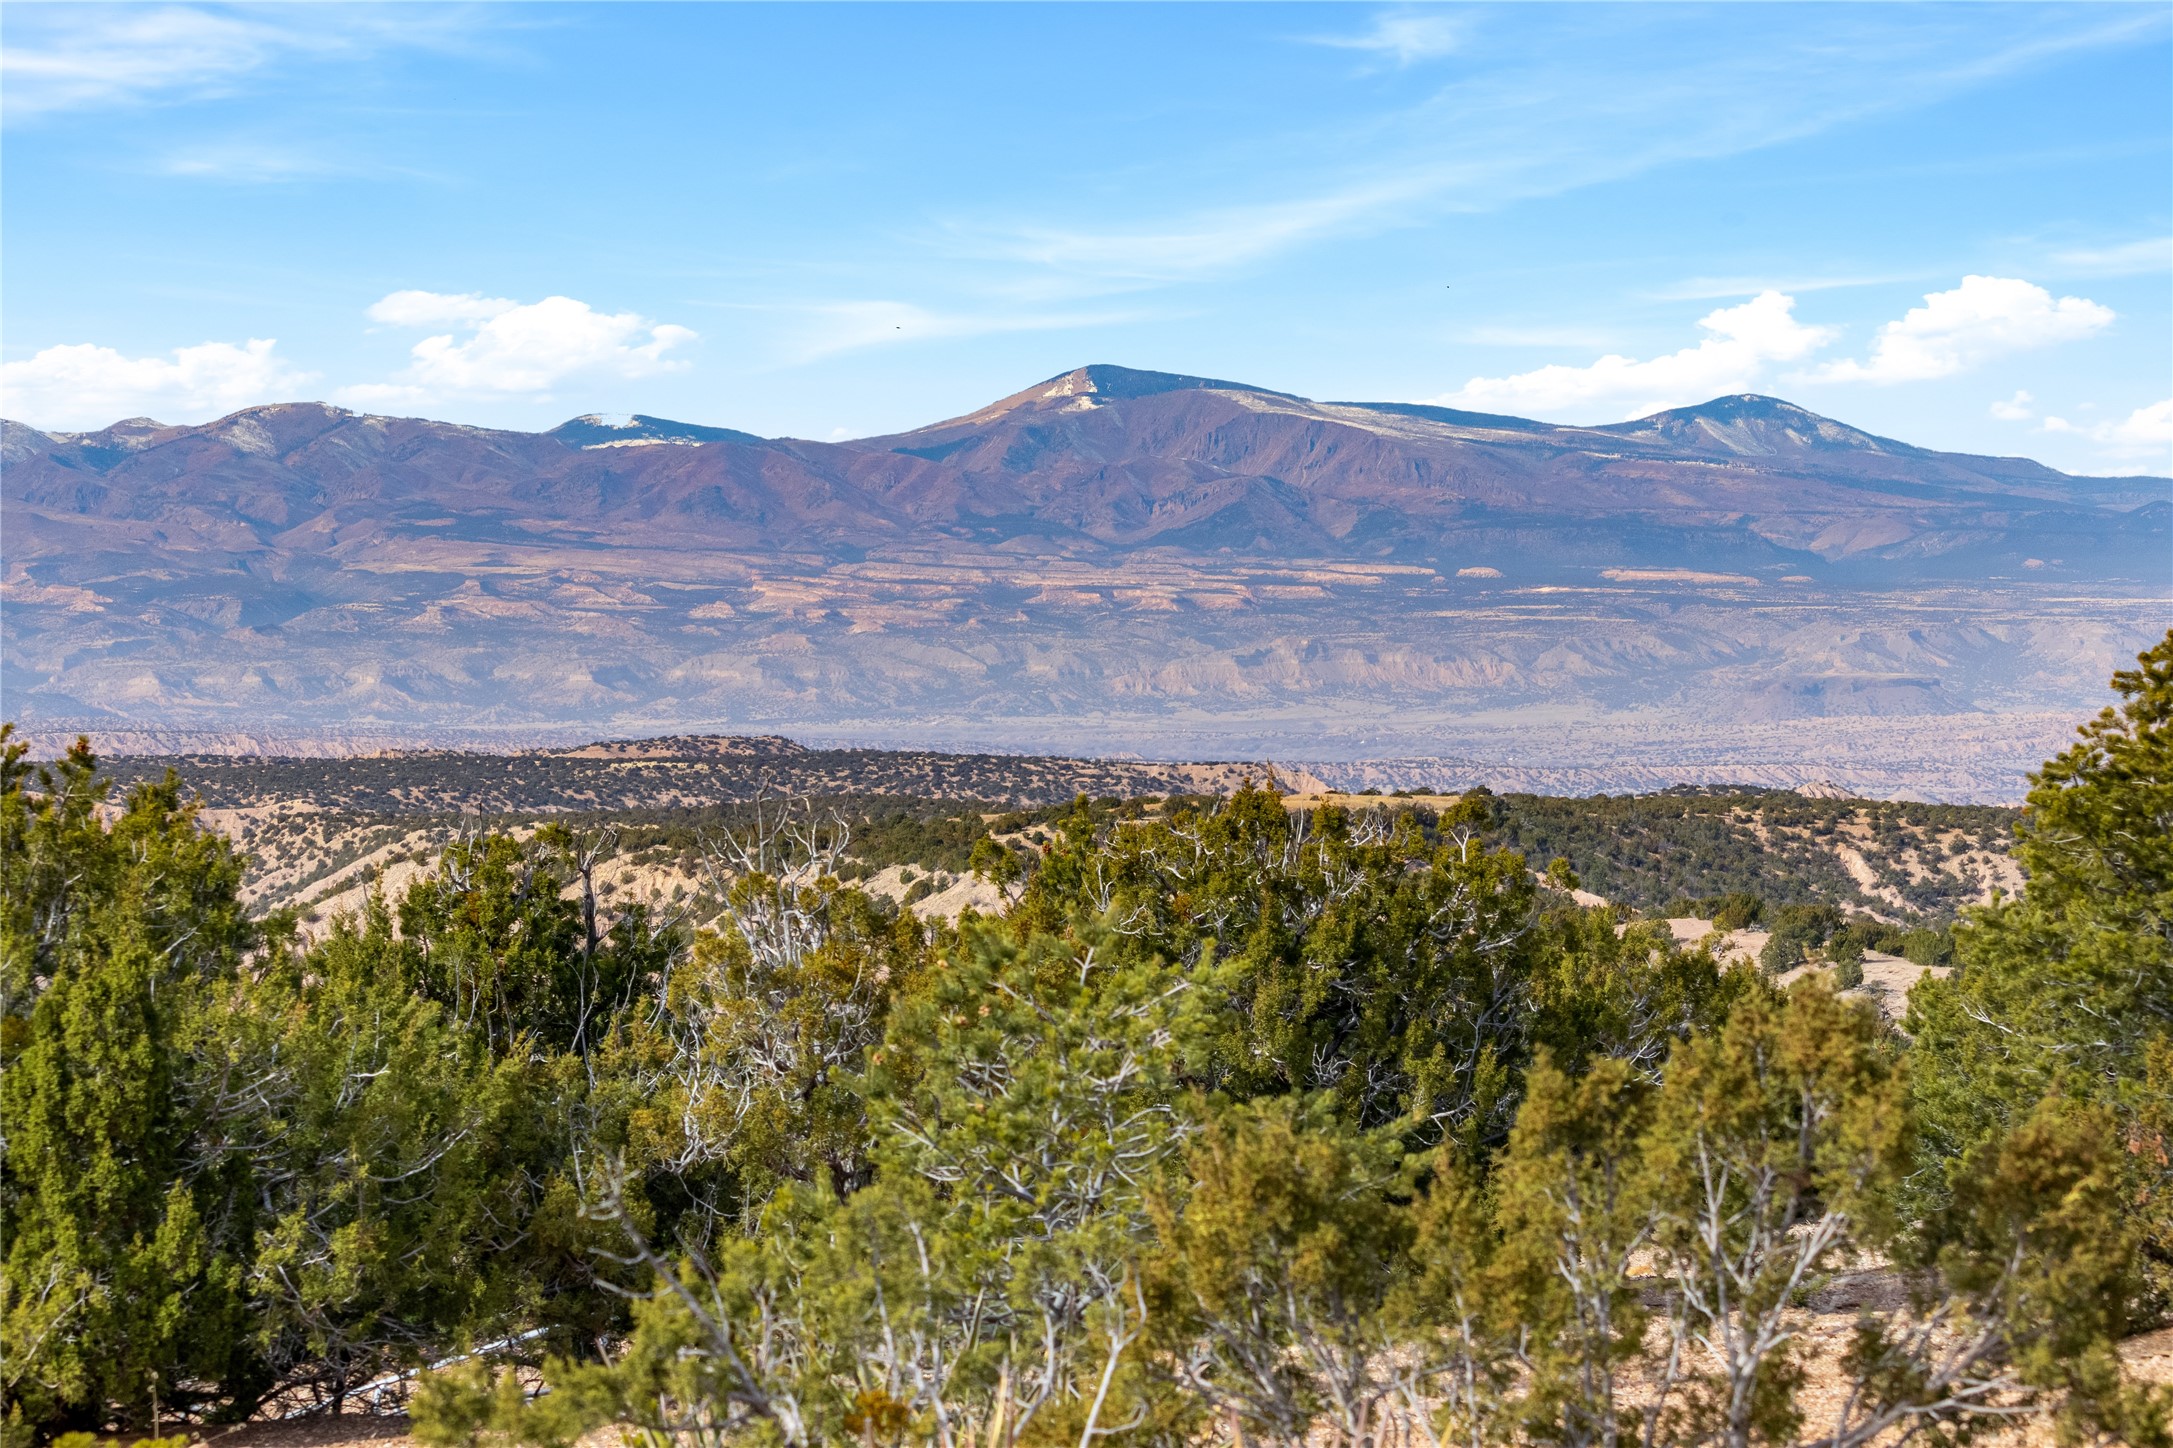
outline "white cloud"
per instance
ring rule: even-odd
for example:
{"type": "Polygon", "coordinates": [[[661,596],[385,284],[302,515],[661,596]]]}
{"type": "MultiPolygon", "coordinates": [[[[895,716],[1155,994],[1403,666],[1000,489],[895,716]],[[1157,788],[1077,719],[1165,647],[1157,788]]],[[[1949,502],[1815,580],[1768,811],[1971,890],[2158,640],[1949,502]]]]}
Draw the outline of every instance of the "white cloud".
{"type": "Polygon", "coordinates": [[[2079,435],[2099,444],[2107,457],[2115,461],[2145,465],[2173,474],[2173,398],[2136,409],[2126,419],[2082,426],[2056,416],[2045,417],[2042,427],[2046,432],[2079,435]]]}
{"type": "Polygon", "coordinates": [[[2007,421],[2023,421],[2035,416],[2031,405],[2034,400],[2032,394],[2026,390],[2018,390],[2011,399],[1993,402],[1989,409],[1990,415],[1997,419],[2007,421]]]}
{"type": "Polygon", "coordinates": [[[295,370],[274,353],[275,339],[252,339],[244,343],[212,342],[176,349],[170,357],[129,357],[112,348],[88,344],[58,345],[0,367],[0,411],[42,428],[96,429],[128,416],[149,415],[171,422],[203,421],[257,403],[291,399],[316,376],[295,370]]]}
{"type": "Polygon", "coordinates": [[[2173,237],[2160,236],[2100,248],[2074,249],[2055,253],[2053,261],[2066,271],[2093,275],[2114,276],[2163,274],[2173,271],[2173,237]]]}
{"type": "Polygon", "coordinates": [[[1709,335],[1693,347],[1643,361],[1611,353],[1586,366],[1554,365],[1502,378],[1475,377],[1455,392],[1430,400],[1437,405],[1544,418],[1590,420],[1595,413],[1625,419],[1752,388],[1772,363],[1798,360],[1831,339],[1831,328],[1804,325],[1793,317],[1794,298],[1772,290],[1738,306],[1718,309],[1698,321],[1709,335]]]}
{"type": "Polygon", "coordinates": [[[2090,336],[2116,320],[2112,310],[2087,299],[2073,296],[2054,299],[2046,289],[2020,279],[1969,275],[1953,290],[1926,294],[1924,304],[1878,330],[1868,362],[1849,359],[1828,364],[1808,375],[1814,381],[1860,381],[1884,384],[1934,379],[1955,374],[1991,358],[2090,336]]]}
{"type": "Polygon", "coordinates": [[[1358,50],[1393,58],[1397,64],[1407,66],[1415,62],[1450,55],[1463,46],[1464,28],[1455,17],[1435,13],[1396,11],[1375,14],[1370,28],[1357,34],[1307,37],[1310,43],[1334,48],[1358,50]]]}
{"type": "Polygon", "coordinates": [[[442,294],[419,290],[402,290],[387,295],[369,308],[366,314],[374,321],[400,327],[423,327],[442,324],[469,324],[483,322],[514,310],[520,304],[509,299],[487,298],[478,293],[442,294]]]}
{"type": "Polygon", "coordinates": [[[342,397],[365,404],[418,401],[445,394],[542,394],[566,380],[584,376],[639,378],[682,369],[690,364],[666,354],[696,339],[697,333],[678,325],[657,323],[632,312],[602,313],[575,299],[556,295],[528,304],[476,294],[444,294],[409,289],[388,294],[368,310],[372,321],[408,329],[444,325],[463,330],[465,337],[449,332],[424,338],[411,348],[412,363],[395,382],[344,388],[342,397]]]}
{"type": "Polygon", "coordinates": [[[11,7],[0,65],[7,113],[16,116],[224,94],[245,77],[288,59],[365,59],[391,47],[443,47],[474,23],[462,7],[397,7],[397,13],[347,6],[305,6],[243,12],[183,5],[67,5],[11,7]]]}

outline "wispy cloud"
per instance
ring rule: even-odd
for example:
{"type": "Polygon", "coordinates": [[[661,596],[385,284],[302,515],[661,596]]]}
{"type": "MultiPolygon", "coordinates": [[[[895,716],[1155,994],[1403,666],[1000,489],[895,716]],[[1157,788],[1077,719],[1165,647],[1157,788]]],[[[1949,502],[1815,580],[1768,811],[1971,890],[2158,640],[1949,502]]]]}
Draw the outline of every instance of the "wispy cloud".
{"type": "Polygon", "coordinates": [[[956,227],[951,234],[962,250],[988,258],[1028,264],[1096,282],[1157,283],[1180,281],[1228,270],[1370,220],[1389,207],[1422,199],[1431,188],[1428,179],[1413,177],[1387,180],[1293,200],[1203,212],[1136,229],[1100,229],[1029,225],[1008,229],[956,227]]]}
{"type": "Polygon", "coordinates": [[[21,118],[74,110],[226,95],[249,78],[289,61],[365,60],[390,48],[430,48],[459,43],[475,24],[467,7],[313,5],[247,9],[223,6],[63,4],[11,7],[0,64],[7,116],[21,118]]]}
{"type": "Polygon", "coordinates": [[[427,178],[430,173],[413,167],[395,166],[349,153],[339,144],[238,139],[196,143],[170,150],[153,161],[150,170],[157,175],[246,186],[287,184],[336,179],[427,178]]]}
{"type": "Polygon", "coordinates": [[[1404,66],[1453,54],[1463,47],[1467,26],[1459,16],[1421,10],[1391,10],[1374,13],[1367,28],[1354,33],[1308,36],[1303,39],[1310,44],[1370,53],[1404,66]]]}
{"type": "MultiPolygon", "coordinates": [[[[955,219],[938,240],[961,258],[1033,268],[1068,280],[1077,296],[1117,286],[1152,286],[1234,272],[1324,239],[1418,224],[1446,212],[1488,210],[1684,163],[1757,151],[1895,109],[1928,103],[2073,50],[2117,45],[2164,24],[2156,14],[2079,19],[2068,12],[1819,11],[1815,31],[1777,34],[1766,11],[1739,20],[1728,11],[1656,67],[1622,68],[1625,29],[1648,23],[1638,12],[1579,10],[1517,32],[1523,52],[1489,51],[1490,67],[1346,139],[1308,137],[1320,162],[1280,156],[1271,173],[1298,178],[1284,194],[1118,224],[1073,224],[1051,219],[955,219]]],[[[1392,11],[1345,41],[1393,54],[1392,11]]],[[[1740,279],[1701,279],[1698,296],[1745,295],[1740,279]]],[[[1888,279],[1848,277],[1811,278],[1799,291],[1888,279]]]]}
{"type": "Polygon", "coordinates": [[[1807,276],[1700,276],[1642,291],[1639,296],[1658,301],[1696,301],[1755,296],[1766,291],[1780,291],[1793,295],[1923,280],[1932,273],[1888,274],[1807,276]]]}
{"type": "Polygon", "coordinates": [[[287,146],[246,143],[226,143],[172,152],[161,158],[155,168],[160,174],[195,179],[209,179],[240,183],[264,183],[314,179],[338,173],[339,169],[323,157],[287,146]]]}
{"type": "Polygon", "coordinates": [[[2102,247],[2069,249],[2053,253],[2052,262],[2068,274],[2107,276],[2145,275],[2173,273],[2173,236],[2157,236],[2102,247]]]}
{"type": "Polygon", "coordinates": [[[770,314],[781,324],[780,351],[791,363],[807,363],[863,349],[1000,334],[1083,329],[1143,320],[1149,314],[1141,310],[1062,310],[938,311],[902,300],[866,299],[742,309],[770,314]]]}

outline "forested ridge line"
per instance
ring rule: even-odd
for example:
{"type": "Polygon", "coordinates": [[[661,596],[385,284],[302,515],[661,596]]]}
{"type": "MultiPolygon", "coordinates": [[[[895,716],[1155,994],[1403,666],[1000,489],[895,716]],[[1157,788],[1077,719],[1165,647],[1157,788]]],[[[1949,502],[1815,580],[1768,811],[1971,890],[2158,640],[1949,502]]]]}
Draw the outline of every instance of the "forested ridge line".
{"type": "MultiPolygon", "coordinates": [[[[120,758],[106,767],[121,787],[179,773],[205,816],[250,856],[243,890],[256,909],[341,903],[362,875],[435,852],[465,829],[527,830],[554,822],[579,832],[610,832],[614,875],[623,887],[660,896],[701,883],[700,835],[746,827],[765,799],[804,797],[842,814],[853,835],[840,875],[851,882],[890,867],[957,875],[982,834],[1049,826],[1084,792],[1102,812],[1163,811],[1204,801],[1202,771],[1221,771],[1225,791],[1243,779],[1281,783],[1269,766],[1096,766],[1089,760],[806,751],[783,741],[722,738],[617,745],[655,751],[658,757],[555,752],[507,756],[440,751],[356,759],[120,758]]],[[[1593,892],[1649,914],[1732,895],[1755,895],[1770,905],[1824,905],[1896,924],[1941,929],[1962,909],[2018,882],[2009,860],[2016,809],[1813,797],[1780,790],[1678,788],[1651,795],[1578,798],[1501,794],[1490,808],[1485,837],[1543,862],[1563,856],[1593,892]]],[[[1356,809],[1412,810],[1430,828],[1439,796],[1384,795],[1332,797],[1356,809]]]]}
{"type": "MultiPolygon", "coordinates": [[[[2043,1413],[2076,1441],[2168,1443],[2166,1397],[2122,1377],[2117,1343],[2173,1308],[2173,633],[2113,681],[2118,700],[2039,774],[2011,839],[2024,887],[1963,915],[1950,976],[1918,985],[1899,1030],[1816,972],[1792,988],[1688,948],[1625,905],[1581,908],[1567,892],[1595,863],[1532,864],[1577,826],[1479,794],[1437,811],[1291,810],[1264,788],[1148,810],[1077,804],[953,841],[1003,906],[929,922],[850,885],[852,822],[815,804],[693,830],[706,899],[614,902],[591,887],[602,839],[580,820],[462,833],[409,881],[311,937],[242,905],[243,860],[169,776],[112,796],[87,746],[46,767],[1,754],[0,1377],[9,1445],[407,1402],[430,1442],[560,1445],[607,1423],[699,1445],[1349,1444],[1840,1445],[1959,1440],[2043,1413]],[[1907,1289],[1864,1311],[1833,1362],[1845,1392],[1807,1394],[1805,1304],[1867,1267],[1907,1289]]],[[[1657,892],[1667,875],[1617,848],[1605,865],[1657,892]]]]}

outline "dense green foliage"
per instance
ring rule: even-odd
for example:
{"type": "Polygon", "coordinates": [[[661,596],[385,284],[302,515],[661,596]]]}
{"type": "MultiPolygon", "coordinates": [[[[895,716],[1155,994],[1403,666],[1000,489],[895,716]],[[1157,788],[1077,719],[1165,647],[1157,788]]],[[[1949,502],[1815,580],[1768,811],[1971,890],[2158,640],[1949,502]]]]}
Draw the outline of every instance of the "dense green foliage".
{"type": "Polygon", "coordinates": [[[250,1329],[244,1300],[249,1263],[233,1254],[230,1215],[251,1205],[199,1151],[189,1101],[189,1064],[216,1031],[221,985],[232,978],[258,934],[235,902],[240,863],[178,811],[175,783],[138,786],[109,826],[96,815],[103,798],[88,750],[75,751],[43,776],[44,794],[34,807],[21,790],[21,748],[0,739],[0,832],[5,929],[0,981],[7,1003],[0,1105],[7,1147],[0,1208],[7,1232],[4,1332],[11,1418],[64,1425],[78,1405],[145,1404],[163,1378],[169,1403],[181,1381],[218,1375],[250,1329]]]}
{"type": "MultiPolygon", "coordinates": [[[[503,842],[477,842],[403,902],[404,935],[382,901],[304,954],[278,924],[251,923],[236,900],[242,865],[218,836],[199,830],[174,781],[136,786],[109,822],[87,749],[32,773],[12,742],[0,756],[0,859],[6,899],[0,1112],[6,1131],[0,1202],[5,1224],[5,1376],[10,1434],[244,1415],[274,1395],[339,1396],[370,1375],[517,1318],[588,1336],[617,1315],[598,1295],[590,1240],[568,1172],[584,1083],[578,1056],[546,1047],[553,1033],[564,1042],[584,946],[576,903],[559,898],[541,847],[512,869],[503,842]]],[[[601,974],[625,973],[608,947],[592,954],[601,974]]]]}
{"type": "MultiPolygon", "coordinates": [[[[2018,845],[2030,885],[1966,921],[1953,978],[1918,987],[1906,1037],[1818,973],[1785,993],[1621,908],[1582,909],[1565,892],[1597,870],[1577,843],[1511,851],[1520,805],[1477,794],[1445,812],[1292,812],[1263,789],[1151,810],[1083,799],[1062,812],[882,816],[872,849],[940,851],[1002,889],[1001,912],[929,924],[842,881],[848,820],[807,807],[637,847],[699,850],[708,899],[613,907],[594,885],[603,838],[572,820],[523,835],[465,833],[404,888],[310,939],[239,908],[240,860],[196,822],[170,778],[108,803],[87,748],[40,770],[7,745],[0,794],[3,1384],[8,1442],[413,1398],[428,1439],[558,1447],[610,1421],[690,1443],[1015,1448],[1062,1443],[1726,1445],[1959,1441],[2021,1412],[2057,1411],[2071,1436],[2165,1444],[2165,1403],[2121,1379],[2115,1345],[2162,1298],[2166,1244],[2173,637],[2116,682],[2125,699],[2041,776],[2018,845]],[[1895,1285],[1823,1362],[1848,1391],[1813,1410],[1805,1314],[1871,1274],[1895,1285]]],[[[1904,938],[1829,901],[1668,866],[1651,883],[1838,965],[1904,938]]],[[[1702,829],[1695,797],[1635,817],[1702,829]]]]}
{"type": "Polygon", "coordinates": [[[2080,741],[2036,775],[2016,845],[2030,882],[2022,894],[1975,913],[1955,939],[1962,968],[1951,979],[1922,986],[1912,999],[1909,1028],[1917,1040],[1916,1092],[1924,1131],[1926,1190],[1936,1196],[1943,1170],[2017,1124],[2048,1091],[2094,1103],[2110,1113],[2127,1142],[2133,1204],[2146,1228],[2146,1259],[2162,1302],[2173,1303],[2173,1169],[2167,1161],[2173,1098],[2173,634],[2112,681],[2123,701],[2083,727],[2080,741]]]}
{"type": "Polygon", "coordinates": [[[1997,807],[1821,799],[1775,790],[1714,791],[1684,787],[1653,795],[1572,799],[1519,795],[1500,796],[1490,837],[1537,860],[1565,857],[1590,890],[1645,910],[1736,894],[1787,904],[1895,911],[1893,901],[1869,896],[1835,851],[1836,842],[1854,846],[1879,884],[1917,915],[1941,921],[1977,894],[1983,880],[1966,859],[1970,851],[2003,854],[2009,848],[2014,811],[1997,807]]]}
{"type": "Polygon", "coordinates": [[[780,736],[660,739],[566,750],[532,748],[510,753],[425,750],[314,757],[199,755],[121,758],[110,766],[123,786],[159,780],[169,767],[183,773],[214,807],[236,807],[283,799],[306,799],[322,809],[385,817],[425,814],[514,818],[588,811],[618,815],[686,806],[722,808],[781,797],[864,801],[877,808],[918,800],[987,801],[990,809],[1062,806],[1080,793],[1108,798],[1163,794],[1180,772],[1169,766],[1117,761],[899,750],[808,748],[780,736]]]}

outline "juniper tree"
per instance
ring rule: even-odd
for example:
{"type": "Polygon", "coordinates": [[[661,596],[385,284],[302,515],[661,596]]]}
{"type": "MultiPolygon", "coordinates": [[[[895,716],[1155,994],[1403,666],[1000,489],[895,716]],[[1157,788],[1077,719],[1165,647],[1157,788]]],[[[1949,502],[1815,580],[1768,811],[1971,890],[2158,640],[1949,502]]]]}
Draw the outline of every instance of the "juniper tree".
{"type": "Polygon", "coordinates": [[[1913,1038],[1913,1086],[1923,1143],[1916,1186],[1930,1204],[1941,1200],[1950,1174],[1972,1149],[2027,1120],[2047,1093],[2101,1104],[2112,1111],[2122,1137],[2157,1310],[2173,1305],[2173,1170],[2168,1169],[2167,1121],[2173,1113],[2173,631],[2111,681],[2120,699],[2079,730],[2081,739],[2035,775],[2013,853],[2027,876],[2021,893],[1972,912],[1954,934],[1958,967],[1950,979],[1922,981],[1912,993],[1906,1028],[1913,1038]]]}
{"type": "Polygon", "coordinates": [[[1188,1152],[1189,1181],[1156,1199],[1156,1250],[1147,1268],[1156,1285],[1154,1327],[1164,1372],[1226,1418],[1239,1442],[1249,1434],[1289,1448],[1305,1442],[1317,1422],[1348,1448],[1368,1448],[1381,1438],[1400,1383],[1389,1308],[1392,1295],[1408,1268],[1413,1228],[1404,1166],[1392,1135],[1356,1130],[1288,1096],[1235,1107],[1216,1118],[1188,1152]]]}
{"type": "Polygon", "coordinates": [[[247,1241],[207,1232],[205,1209],[224,1163],[205,1144],[185,1086],[191,1060],[218,1011],[222,992],[260,936],[238,901],[242,862],[215,836],[200,831],[174,777],[134,788],[109,823],[99,815],[108,794],[84,740],[53,765],[31,768],[7,727],[0,726],[0,1122],[0,1227],[6,1234],[0,1270],[0,1370],[10,1439],[64,1427],[151,1426],[154,1404],[193,1408],[192,1391],[228,1378],[245,1353],[247,1241]]]}

